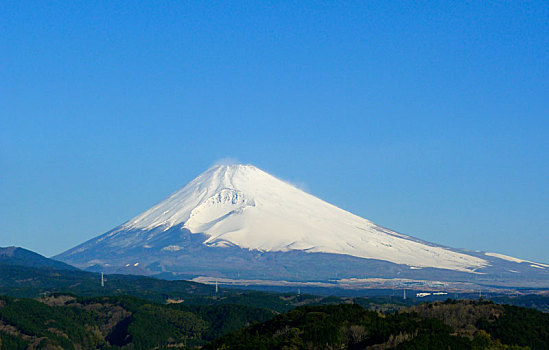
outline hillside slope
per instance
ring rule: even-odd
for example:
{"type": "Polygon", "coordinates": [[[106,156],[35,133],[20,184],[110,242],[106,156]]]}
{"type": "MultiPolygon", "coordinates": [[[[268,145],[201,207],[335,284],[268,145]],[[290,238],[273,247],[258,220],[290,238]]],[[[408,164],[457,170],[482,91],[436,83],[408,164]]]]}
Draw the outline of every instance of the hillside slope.
{"type": "Polygon", "coordinates": [[[11,246],[12,247],[0,247],[0,264],[11,265],[16,265],[30,267],[36,267],[51,268],[65,270],[78,270],[75,267],[57,260],[47,258],[39,254],[23,248],[11,246]]]}

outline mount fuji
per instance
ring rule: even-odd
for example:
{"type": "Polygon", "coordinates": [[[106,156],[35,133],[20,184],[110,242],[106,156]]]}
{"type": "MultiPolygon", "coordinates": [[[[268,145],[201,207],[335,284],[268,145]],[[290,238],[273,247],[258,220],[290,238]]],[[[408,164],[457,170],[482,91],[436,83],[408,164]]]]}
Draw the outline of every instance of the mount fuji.
{"type": "Polygon", "coordinates": [[[218,165],[207,170],[182,188],[148,210],[108,232],[60,254],[54,258],[81,268],[100,271],[142,274],[173,278],[209,277],[246,280],[254,279],[274,281],[326,281],[377,278],[400,278],[420,280],[462,282],[539,287],[549,286],[549,265],[527,261],[495,253],[459,250],[431,243],[390,230],[319,199],[251,165],[218,165]]]}

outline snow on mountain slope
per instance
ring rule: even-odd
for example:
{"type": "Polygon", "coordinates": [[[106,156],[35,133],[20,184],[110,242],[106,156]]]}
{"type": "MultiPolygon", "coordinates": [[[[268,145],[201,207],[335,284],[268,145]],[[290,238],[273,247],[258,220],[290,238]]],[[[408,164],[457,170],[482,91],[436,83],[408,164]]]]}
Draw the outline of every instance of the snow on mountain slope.
{"type": "Polygon", "coordinates": [[[530,261],[517,258],[497,253],[487,252],[483,254],[487,256],[495,257],[500,259],[517,263],[526,263],[533,267],[544,268],[549,268],[549,265],[530,261]]]}
{"type": "Polygon", "coordinates": [[[205,233],[208,238],[203,244],[219,247],[235,245],[245,249],[267,251],[284,251],[297,250],[351,255],[356,257],[382,260],[419,267],[433,267],[461,271],[471,271],[489,264],[486,260],[426,243],[405,235],[389,230],[319,199],[251,165],[222,165],[212,167],[166,199],[150,209],[127,222],[107,235],[104,240],[122,239],[126,243],[147,245],[155,241],[156,232],[144,237],[124,237],[124,232],[135,230],[164,232],[174,226],[181,225],[193,233],[205,233]]]}

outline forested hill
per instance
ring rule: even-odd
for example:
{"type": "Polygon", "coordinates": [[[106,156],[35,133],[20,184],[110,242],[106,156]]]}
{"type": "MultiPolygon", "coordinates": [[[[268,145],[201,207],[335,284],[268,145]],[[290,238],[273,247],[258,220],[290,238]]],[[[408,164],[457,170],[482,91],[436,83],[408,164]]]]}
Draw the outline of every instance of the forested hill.
{"type": "Polygon", "coordinates": [[[232,304],[205,305],[159,304],[130,296],[85,298],[63,294],[57,294],[37,299],[0,297],[0,349],[25,349],[29,348],[48,349],[156,349],[160,348],[215,349],[450,349],[549,349],[549,315],[535,310],[480,301],[452,301],[424,304],[397,312],[383,313],[364,309],[361,305],[351,303],[330,305],[302,306],[281,314],[268,309],[232,304]]]}
{"type": "Polygon", "coordinates": [[[77,270],[77,268],[65,263],[52,259],[47,258],[34,252],[23,248],[11,246],[12,247],[0,247],[0,264],[9,265],[16,265],[30,267],[50,268],[64,270],[77,270]]]}
{"type": "MultiPolygon", "coordinates": [[[[187,281],[171,281],[142,276],[124,275],[105,275],[105,284],[101,287],[101,274],[87,272],[79,270],[61,270],[49,268],[32,268],[23,266],[5,265],[0,263],[0,295],[22,298],[35,298],[54,293],[68,293],[86,297],[113,296],[124,296],[128,295],[141,298],[151,302],[163,304],[171,302],[192,305],[236,304],[269,309],[278,312],[285,312],[299,305],[341,302],[345,299],[310,295],[300,295],[281,293],[271,293],[258,291],[221,288],[216,291],[215,286],[208,285],[187,281]]],[[[385,304],[385,300],[369,300],[368,303],[385,304]]]]}
{"type": "MultiPolygon", "coordinates": [[[[495,304],[487,301],[451,301],[419,304],[418,300],[387,297],[371,298],[343,298],[261,292],[221,288],[185,281],[169,281],[141,276],[119,275],[105,275],[105,285],[101,286],[101,274],[45,266],[33,267],[0,263],[0,300],[0,349],[50,348],[69,349],[142,349],[172,347],[178,348],[235,349],[307,349],[344,348],[355,349],[423,349],[427,348],[476,349],[492,348],[497,349],[549,349],[549,314],[526,308],[495,304]]],[[[539,296],[501,297],[498,301],[524,305],[546,310],[549,304],[547,297],[539,296]]]]}
{"type": "Polygon", "coordinates": [[[51,348],[72,349],[95,349],[102,348],[147,349],[168,346],[193,348],[216,338],[228,332],[242,328],[251,323],[264,321],[274,317],[274,312],[270,310],[239,305],[191,306],[176,304],[155,304],[142,299],[127,296],[114,297],[83,298],[70,295],[54,295],[38,299],[0,297],[0,335],[1,349],[51,348]]]}
{"type": "Polygon", "coordinates": [[[444,303],[431,303],[405,309],[400,312],[385,314],[367,310],[356,304],[345,304],[301,307],[284,314],[278,315],[269,321],[253,325],[220,338],[205,346],[203,349],[451,349],[549,349],[549,315],[536,310],[481,301],[448,301],[444,303]]]}

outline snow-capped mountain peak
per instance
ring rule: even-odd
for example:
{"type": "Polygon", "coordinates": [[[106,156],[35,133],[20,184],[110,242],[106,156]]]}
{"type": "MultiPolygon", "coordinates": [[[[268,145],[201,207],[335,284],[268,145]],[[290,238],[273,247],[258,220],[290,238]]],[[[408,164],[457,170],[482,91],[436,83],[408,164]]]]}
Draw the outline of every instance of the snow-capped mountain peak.
{"type": "Polygon", "coordinates": [[[392,289],[399,279],[406,287],[413,281],[423,288],[441,287],[443,282],[456,283],[458,288],[476,288],[483,285],[494,285],[545,288],[549,285],[549,265],[527,261],[495,253],[459,250],[441,246],[392,231],[326,202],[251,165],[218,165],[209,169],[157,205],[114,229],[64,252],[55,258],[79,267],[92,270],[119,273],[146,274],[169,278],[220,277],[243,281],[268,281],[282,285],[290,281],[313,283],[323,281],[330,285],[335,281],[361,288],[364,281],[386,279],[381,285],[392,289]]]}
{"type": "MultiPolygon", "coordinates": [[[[488,264],[485,260],[424,242],[379,226],[365,219],[341,209],[307,193],[251,165],[221,165],[212,167],[166,199],[150,209],[125,223],[111,234],[114,238],[123,232],[137,230],[162,232],[179,225],[193,233],[203,233],[208,237],[204,244],[214,247],[235,245],[245,249],[274,252],[298,251],[344,254],[362,258],[383,260],[418,267],[434,267],[462,271],[470,271],[488,264]]],[[[124,245],[130,240],[134,244],[154,244],[156,233],[147,236],[146,242],[138,242],[125,236],[124,245]]]]}

